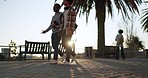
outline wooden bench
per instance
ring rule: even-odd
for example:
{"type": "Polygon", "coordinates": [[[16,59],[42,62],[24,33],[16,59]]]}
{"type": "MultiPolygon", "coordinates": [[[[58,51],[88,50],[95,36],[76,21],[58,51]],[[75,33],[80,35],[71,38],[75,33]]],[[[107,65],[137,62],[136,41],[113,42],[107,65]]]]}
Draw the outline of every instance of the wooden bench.
{"type": "Polygon", "coordinates": [[[104,53],[103,55],[107,57],[114,57],[116,53],[117,49],[117,46],[105,46],[104,53]]]}
{"type": "Polygon", "coordinates": [[[47,54],[48,55],[48,60],[51,59],[51,46],[50,46],[50,42],[32,42],[32,41],[27,41],[27,40],[25,40],[25,45],[22,45],[20,46],[20,54],[19,54],[19,57],[21,61],[24,58],[24,60],[26,60],[26,56],[27,54],[41,54],[42,55],[42,59],[44,59],[44,54],[47,54]],[[25,49],[25,51],[22,51],[22,48],[24,48],[25,49]],[[23,55],[24,55],[24,56],[23,55]],[[23,56],[23,57],[22,56],[23,56]]]}

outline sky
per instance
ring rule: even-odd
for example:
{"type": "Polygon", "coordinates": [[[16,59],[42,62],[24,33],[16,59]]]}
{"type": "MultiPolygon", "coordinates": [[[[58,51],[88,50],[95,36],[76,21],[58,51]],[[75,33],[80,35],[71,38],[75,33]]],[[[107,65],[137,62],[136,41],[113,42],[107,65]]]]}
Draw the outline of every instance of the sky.
{"type": "MultiPolygon", "coordinates": [[[[49,31],[49,32],[45,34],[41,34],[41,31],[46,29],[50,24],[51,19],[54,14],[53,10],[54,0],[9,0],[3,1],[5,0],[0,0],[0,45],[8,45],[12,39],[17,45],[24,45],[25,41],[25,40],[34,41],[39,41],[44,42],[51,41],[51,35],[52,31],[49,31]]],[[[76,52],[79,53],[84,52],[84,48],[87,47],[93,47],[95,50],[97,47],[97,20],[95,20],[95,10],[91,10],[91,11],[88,22],[87,24],[86,21],[85,15],[80,16],[77,16],[77,21],[78,27],[76,31],[76,35],[75,33],[73,39],[75,41],[76,45],[76,52]]],[[[119,33],[117,33],[119,29],[121,29],[125,30],[125,28],[120,14],[118,15],[116,10],[114,8],[114,15],[112,19],[108,15],[106,16],[105,27],[105,45],[106,45],[110,46],[115,45],[115,36],[119,33]]],[[[148,36],[146,33],[145,34],[141,28],[139,17],[141,17],[137,15],[136,18],[134,25],[137,34],[143,42],[145,42],[145,45],[147,49],[148,47],[148,42],[146,42],[148,40],[148,36]]],[[[148,5],[143,5],[141,6],[140,7],[140,11],[143,7],[144,8],[148,5]]],[[[60,0],[59,2],[55,2],[61,4],[60,0]]],[[[63,10],[63,8],[61,8],[61,13],[63,10]]]]}

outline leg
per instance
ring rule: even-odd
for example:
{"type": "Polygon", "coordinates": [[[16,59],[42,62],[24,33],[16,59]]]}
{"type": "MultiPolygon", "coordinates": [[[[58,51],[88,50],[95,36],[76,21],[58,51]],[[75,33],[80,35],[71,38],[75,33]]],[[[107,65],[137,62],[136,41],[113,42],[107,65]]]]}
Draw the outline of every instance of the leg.
{"type": "Polygon", "coordinates": [[[64,30],[62,36],[61,40],[62,42],[60,46],[59,44],[59,46],[61,50],[59,53],[59,56],[60,54],[62,58],[61,62],[63,62],[66,58],[67,57],[66,52],[66,45],[67,47],[66,42],[67,39],[66,38],[65,32],[64,30]],[[62,53],[63,53],[63,54],[62,55],[62,53]]]}
{"type": "Polygon", "coordinates": [[[76,56],[75,49],[75,44],[74,42],[71,48],[72,49],[71,54],[74,58],[76,56]]]}
{"type": "Polygon", "coordinates": [[[121,47],[117,46],[116,57],[116,59],[119,59],[119,48],[121,47]]]}
{"type": "Polygon", "coordinates": [[[62,45],[62,43],[61,45],[59,41],[58,49],[58,51],[59,49],[58,54],[62,57],[64,53],[63,54],[64,50],[63,52],[64,49],[62,45]]]}
{"type": "Polygon", "coordinates": [[[61,38],[60,37],[59,35],[58,37],[58,33],[53,33],[52,36],[52,44],[54,51],[54,60],[57,60],[58,59],[58,55],[59,51],[58,46],[61,38]]]}
{"type": "Polygon", "coordinates": [[[76,55],[74,51],[71,51],[71,54],[74,58],[76,55]]]}
{"type": "Polygon", "coordinates": [[[59,50],[58,49],[58,54],[62,57],[63,56],[63,52],[59,50]]]}
{"type": "Polygon", "coordinates": [[[66,53],[67,56],[66,59],[67,62],[70,62],[70,50],[67,50],[66,53]]]}
{"type": "Polygon", "coordinates": [[[71,60],[72,58],[71,63],[75,61],[75,57],[76,55],[74,51],[72,51],[71,54],[71,60]]]}
{"type": "Polygon", "coordinates": [[[68,44],[71,40],[71,36],[69,35],[65,35],[65,37],[63,41],[64,47],[66,50],[65,52],[67,56],[66,59],[67,62],[71,61],[70,60],[70,54],[72,50],[71,51],[71,46],[68,44]]]}
{"type": "Polygon", "coordinates": [[[124,50],[123,51],[123,46],[121,46],[121,56],[124,60],[125,59],[124,50]]]}

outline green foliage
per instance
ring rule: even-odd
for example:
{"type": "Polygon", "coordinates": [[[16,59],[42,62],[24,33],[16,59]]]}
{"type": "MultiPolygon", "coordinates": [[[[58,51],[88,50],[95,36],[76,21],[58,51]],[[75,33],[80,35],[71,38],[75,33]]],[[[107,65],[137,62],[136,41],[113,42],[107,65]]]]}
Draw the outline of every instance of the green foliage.
{"type": "Polygon", "coordinates": [[[143,44],[143,41],[140,41],[140,38],[137,36],[131,36],[127,38],[126,44],[127,44],[129,48],[140,50],[145,48],[143,44]]]}

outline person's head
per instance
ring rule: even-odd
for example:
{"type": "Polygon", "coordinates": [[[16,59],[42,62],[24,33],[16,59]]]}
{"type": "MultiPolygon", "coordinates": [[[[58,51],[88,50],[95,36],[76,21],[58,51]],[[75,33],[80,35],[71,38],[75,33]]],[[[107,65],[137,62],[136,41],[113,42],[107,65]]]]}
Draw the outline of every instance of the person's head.
{"type": "Polygon", "coordinates": [[[123,32],[123,30],[121,29],[117,32],[120,34],[124,33],[123,32]]]}
{"type": "Polygon", "coordinates": [[[73,0],[64,0],[63,2],[64,6],[68,7],[72,5],[73,4],[73,0]]]}
{"type": "Polygon", "coordinates": [[[61,7],[60,5],[56,3],[55,5],[54,3],[53,11],[55,12],[59,12],[59,11],[61,7]]]}

